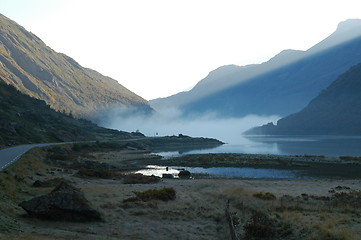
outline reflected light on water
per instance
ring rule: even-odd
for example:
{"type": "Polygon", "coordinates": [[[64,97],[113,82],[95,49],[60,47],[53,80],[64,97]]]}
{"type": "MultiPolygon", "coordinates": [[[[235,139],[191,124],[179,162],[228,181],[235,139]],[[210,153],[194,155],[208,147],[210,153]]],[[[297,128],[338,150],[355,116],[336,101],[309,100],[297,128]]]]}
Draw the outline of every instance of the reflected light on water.
{"type": "Polygon", "coordinates": [[[162,177],[163,174],[172,174],[176,178],[180,170],[187,170],[191,172],[191,174],[200,174],[204,176],[212,177],[231,178],[259,178],[282,179],[294,179],[307,178],[302,175],[302,171],[290,170],[266,169],[243,168],[231,167],[214,167],[210,168],[194,167],[181,167],[173,166],[168,168],[168,171],[166,171],[166,167],[162,166],[152,165],[148,165],[146,169],[143,169],[136,172],[141,174],[150,176],[151,175],[162,177]]]}
{"type": "Polygon", "coordinates": [[[162,177],[163,174],[171,174],[175,177],[178,177],[179,169],[172,168],[168,168],[168,172],[165,166],[149,165],[144,169],[142,169],[136,172],[137,173],[138,173],[149,176],[153,175],[155,176],[162,177]]]}
{"type": "Polygon", "coordinates": [[[237,140],[233,138],[232,142],[230,142],[215,148],[195,150],[184,152],[166,152],[156,153],[166,158],[180,156],[190,154],[225,153],[235,153],[258,154],[294,155],[313,155],[336,156],[361,156],[361,136],[247,136],[249,137],[239,136],[237,140]]]}

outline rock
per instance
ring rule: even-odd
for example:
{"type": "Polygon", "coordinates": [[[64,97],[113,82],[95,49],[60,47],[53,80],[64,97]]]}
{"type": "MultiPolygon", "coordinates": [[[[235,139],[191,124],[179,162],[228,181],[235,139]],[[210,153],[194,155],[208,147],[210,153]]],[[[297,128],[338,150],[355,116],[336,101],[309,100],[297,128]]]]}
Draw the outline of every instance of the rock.
{"type": "Polygon", "coordinates": [[[172,174],[162,174],[162,178],[171,179],[175,178],[174,177],[172,174]]]}
{"type": "Polygon", "coordinates": [[[31,216],[43,219],[52,220],[56,220],[75,221],[80,222],[97,221],[101,220],[100,213],[92,208],[91,207],[88,201],[84,196],[82,192],[78,189],[65,182],[61,182],[51,193],[38,197],[32,199],[21,203],[18,205],[21,207],[31,216]]]}
{"type": "Polygon", "coordinates": [[[55,178],[53,179],[46,180],[44,181],[36,180],[33,184],[32,186],[35,187],[54,187],[58,186],[61,182],[68,182],[65,179],[61,178],[55,178]]]}

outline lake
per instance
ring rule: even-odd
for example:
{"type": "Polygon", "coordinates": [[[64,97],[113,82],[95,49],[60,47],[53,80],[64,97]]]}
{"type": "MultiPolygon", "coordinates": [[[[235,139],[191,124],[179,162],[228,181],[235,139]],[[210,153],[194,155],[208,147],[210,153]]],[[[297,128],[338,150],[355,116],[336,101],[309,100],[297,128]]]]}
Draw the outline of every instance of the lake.
{"type": "MultiPolygon", "coordinates": [[[[351,136],[246,136],[239,136],[237,139],[233,138],[229,143],[213,148],[195,150],[189,151],[167,152],[157,152],[156,154],[163,156],[165,160],[168,158],[191,154],[224,153],[237,153],[260,154],[295,155],[313,155],[336,156],[361,156],[361,136],[349,137],[351,136]]],[[[295,170],[263,169],[228,167],[214,167],[210,168],[192,167],[184,167],[170,166],[167,172],[164,166],[156,166],[152,165],[137,172],[147,175],[155,175],[161,177],[164,172],[175,176],[179,173],[179,169],[184,169],[189,171],[193,174],[200,175],[203,177],[242,178],[262,178],[285,179],[295,179],[310,178],[310,174],[315,177],[320,173],[311,174],[310,170],[303,171],[295,170]]],[[[328,172],[328,177],[344,177],[350,174],[350,169],[346,169],[347,174],[340,174],[338,171],[334,172],[329,169],[325,172],[328,172]]],[[[352,173],[358,178],[360,173],[352,173]]]]}
{"type": "Polygon", "coordinates": [[[184,152],[164,152],[156,153],[166,157],[172,157],[187,154],[212,153],[243,153],[266,154],[291,155],[314,155],[337,156],[361,156],[361,136],[241,136],[241,135],[236,138],[232,138],[230,142],[216,148],[196,150],[184,152]]]}

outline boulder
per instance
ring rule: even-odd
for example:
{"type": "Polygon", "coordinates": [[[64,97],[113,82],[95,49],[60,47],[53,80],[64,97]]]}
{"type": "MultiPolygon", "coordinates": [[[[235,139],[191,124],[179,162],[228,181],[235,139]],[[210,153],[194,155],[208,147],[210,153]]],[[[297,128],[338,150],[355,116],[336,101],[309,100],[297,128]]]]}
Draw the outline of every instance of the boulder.
{"type": "Polygon", "coordinates": [[[37,180],[31,185],[34,187],[54,187],[58,186],[61,182],[68,182],[65,179],[61,178],[55,178],[47,180],[43,181],[37,180]]]}
{"type": "Polygon", "coordinates": [[[172,179],[175,177],[171,174],[162,174],[162,178],[168,179],[172,179]]]}
{"type": "Polygon", "coordinates": [[[101,220],[100,213],[92,208],[87,200],[84,196],[82,192],[78,189],[65,182],[61,182],[51,193],[38,197],[32,199],[21,203],[18,205],[21,207],[31,216],[43,219],[52,220],[74,221],[79,222],[93,221],[97,221],[101,220]]]}

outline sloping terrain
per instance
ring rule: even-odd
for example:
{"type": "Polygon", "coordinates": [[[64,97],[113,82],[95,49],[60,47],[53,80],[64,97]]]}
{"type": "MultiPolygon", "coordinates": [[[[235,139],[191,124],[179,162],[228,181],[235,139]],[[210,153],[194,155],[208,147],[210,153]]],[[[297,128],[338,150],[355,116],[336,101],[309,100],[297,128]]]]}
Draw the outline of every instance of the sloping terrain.
{"type": "Polygon", "coordinates": [[[182,111],[185,116],[195,116],[210,112],[220,117],[242,117],[250,114],[265,115],[275,115],[286,116],[302,109],[315,97],[342,73],[346,71],[352,66],[361,62],[361,20],[348,20],[341,23],[333,34],[313,47],[306,51],[285,50],[267,62],[248,66],[225,66],[215,70],[188,92],[183,92],[167,98],[152,100],[150,105],[156,109],[176,108],[182,111]]]}
{"type": "Polygon", "coordinates": [[[29,143],[59,142],[70,141],[98,140],[107,139],[121,139],[130,137],[129,133],[102,128],[86,120],[79,120],[70,115],[57,112],[49,107],[45,102],[28,96],[15,89],[13,86],[6,84],[0,77],[0,146],[15,145],[29,143]]]}
{"type": "MultiPolygon", "coordinates": [[[[91,115],[98,110],[103,110],[109,107],[116,106],[134,107],[144,111],[151,111],[147,101],[125,88],[116,81],[93,70],[82,67],[73,59],[63,54],[56,52],[49,47],[36,36],[11,20],[0,14],[0,75],[6,83],[13,85],[22,92],[39,99],[43,100],[56,110],[63,111],[82,117],[91,115]]],[[[89,49],[89,55],[91,58],[91,49],[89,49]]]]}
{"type": "Polygon", "coordinates": [[[271,123],[266,125],[249,130],[246,134],[259,134],[282,135],[361,135],[361,65],[360,63],[345,73],[339,76],[327,89],[323,91],[314,99],[309,104],[309,105],[299,112],[291,115],[279,120],[276,126],[271,123]]]}

